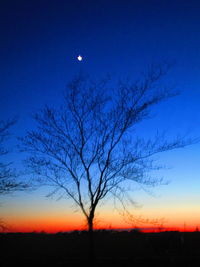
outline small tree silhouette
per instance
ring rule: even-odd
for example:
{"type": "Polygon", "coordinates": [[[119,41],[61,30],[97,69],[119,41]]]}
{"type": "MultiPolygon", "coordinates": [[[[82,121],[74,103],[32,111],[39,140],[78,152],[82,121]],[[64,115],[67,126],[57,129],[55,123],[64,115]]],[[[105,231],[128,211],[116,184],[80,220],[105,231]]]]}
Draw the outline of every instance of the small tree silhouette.
{"type": "MultiPolygon", "coordinates": [[[[18,176],[19,176],[13,168],[11,163],[7,163],[3,160],[3,156],[4,156],[10,152],[5,148],[5,143],[7,139],[8,139],[10,134],[9,132],[10,128],[17,122],[14,120],[8,120],[6,121],[0,121],[0,158],[1,156],[0,163],[0,196],[11,194],[14,192],[24,190],[28,188],[29,186],[23,182],[18,181],[18,176]]],[[[8,229],[7,225],[6,224],[3,220],[0,220],[0,227],[1,231],[4,231],[8,229]]]]}
{"type": "Polygon", "coordinates": [[[17,175],[16,171],[12,168],[12,164],[10,163],[5,163],[3,160],[3,156],[9,153],[9,152],[5,147],[5,143],[10,134],[9,132],[10,128],[17,122],[14,120],[10,120],[6,121],[0,121],[0,154],[1,158],[0,165],[0,195],[9,194],[13,192],[26,189],[28,186],[24,183],[17,180],[18,175],[17,175]]]}
{"type": "Polygon", "coordinates": [[[110,194],[119,197],[121,201],[127,192],[125,184],[129,182],[150,185],[160,184],[161,180],[154,179],[148,175],[148,171],[156,168],[152,156],[158,153],[186,146],[190,141],[177,137],[171,141],[167,140],[163,134],[156,134],[154,138],[146,140],[135,135],[134,131],[138,123],[148,118],[151,108],[160,102],[176,95],[168,89],[159,86],[159,82],[169,69],[169,64],[163,64],[150,68],[147,74],[140,80],[132,83],[120,82],[114,89],[109,89],[109,81],[92,82],[87,78],[79,76],[69,83],[66,91],[64,105],[58,110],[46,107],[34,116],[38,126],[37,130],[28,132],[26,137],[22,138],[23,150],[32,153],[26,161],[28,167],[35,172],[40,184],[49,184],[55,187],[51,194],[55,194],[61,191],[79,206],[87,221],[90,243],[91,259],[94,255],[93,234],[95,211],[101,201],[110,194]]]}

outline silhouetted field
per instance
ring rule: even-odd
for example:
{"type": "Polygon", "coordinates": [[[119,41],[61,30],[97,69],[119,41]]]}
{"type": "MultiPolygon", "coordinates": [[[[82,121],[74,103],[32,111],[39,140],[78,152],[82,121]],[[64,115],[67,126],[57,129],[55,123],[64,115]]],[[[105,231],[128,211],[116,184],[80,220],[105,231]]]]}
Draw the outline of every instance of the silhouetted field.
{"type": "MultiPolygon", "coordinates": [[[[96,231],[95,236],[96,266],[184,266],[200,266],[200,232],[185,233],[175,232],[149,233],[141,233],[134,231],[130,232],[96,231]]],[[[0,234],[1,251],[0,266],[77,266],[83,266],[88,264],[88,240],[86,232],[76,232],[69,233],[47,234],[42,233],[38,234],[34,233],[12,233],[0,234]]]]}

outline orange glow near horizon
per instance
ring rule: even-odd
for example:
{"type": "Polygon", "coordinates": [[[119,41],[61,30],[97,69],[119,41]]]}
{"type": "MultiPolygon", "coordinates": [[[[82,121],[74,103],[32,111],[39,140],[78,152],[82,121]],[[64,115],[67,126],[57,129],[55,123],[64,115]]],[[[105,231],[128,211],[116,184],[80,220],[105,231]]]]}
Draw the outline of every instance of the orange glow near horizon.
{"type": "Polygon", "coordinates": [[[7,231],[12,232],[41,232],[43,231],[49,233],[53,233],[65,231],[71,231],[77,229],[83,230],[85,228],[83,223],[83,221],[81,225],[80,221],[76,220],[72,217],[71,220],[66,221],[65,219],[61,220],[61,218],[50,218],[46,217],[48,218],[21,218],[16,218],[13,222],[9,221],[7,222],[9,230],[7,231]]]}
{"type": "MultiPolygon", "coordinates": [[[[31,200],[24,199],[23,198],[19,206],[11,201],[9,206],[4,206],[2,210],[1,216],[4,220],[8,228],[8,232],[41,232],[52,233],[79,230],[86,230],[87,228],[86,220],[80,211],[76,212],[65,207],[64,203],[56,202],[47,202],[43,201],[43,198],[38,198],[34,206],[31,200]]],[[[119,212],[111,208],[108,204],[99,209],[96,214],[94,225],[94,229],[117,229],[131,229],[138,228],[145,232],[153,231],[152,232],[168,230],[189,231],[195,231],[197,227],[200,229],[200,219],[199,206],[189,206],[176,204],[172,205],[170,203],[162,206],[156,203],[156,205],[138,210],[134,209],[129,211],[137,217],[141,215],[143,218],[147,218],[150,220],[164,218],[164,223],[159,223],[155,225],[151,224],[138,224],[133,222],[129,222],[119,214],[119,212]]]]}
{"type": "MultiPolygon", "coordinates": [[[[50,233],[65,232],[77,230],[87,230],[87,226],[84,220],[77,220],[71,216],[71,220],[65,221],[67,220],[61,220],[61,218],[55,219],[45,218],[31,219],[23,218],[19,219],[19,218],[14,221],[7,221],[8,228],[8,232],[43,232],[50,233]]],[[[151,232],[172,231],[183,231],[191,232],[195,231],[198,227],[198,225],[194,223],[195,224],[186,225],[178,223],[172,224],[160,225],[136,225],[132,226],[122,222],[116,221],[111,224],[103,224],[97,223],[99,224],[94,225],[94,229],[99,230],[99,229],[114,230],[121,230],[140,229],[141,232],[151,232]]]]}

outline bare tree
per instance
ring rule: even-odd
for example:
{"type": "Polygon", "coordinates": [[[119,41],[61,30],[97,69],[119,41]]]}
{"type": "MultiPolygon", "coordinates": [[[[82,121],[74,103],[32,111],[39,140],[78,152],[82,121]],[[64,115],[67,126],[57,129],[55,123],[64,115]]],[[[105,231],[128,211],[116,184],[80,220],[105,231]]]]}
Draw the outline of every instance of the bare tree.
{"type": "Polygon", "coordinates": [[[159,85],[160,81],[168,71],[168,65],[158,66],[150,68],[147,74],[143,76],[142,80],[134,82],[120,82],[113,88],[109,88],[107,81],[94,82],[80,76],[76,77],[67,87],[64,105],[58,110],[46,107],[34,117],[38,125],[38,129],[30,132],[23,139],[23,149],[32,153],[27,160],[27,165],[33,170],[41,184],[54,185],[54,190],[51,194],[62,192],[76,203],[86,218],[91,242],[91,251],[93,247],[93,240],[92,236],[96,209],[101,201],[107,196],[111,194],[121,199],[127,193],[126,183],[138,183],[148,185],[154,185],[162,182],[148,175],[149,171],[156,168],[152,156],[156,154],[185,146],[189,143],[176,136],[171,142],[162,135],[156,134],[155,138],[146,140],[136,135],[135,130],[138,124],[148,118],[152,107],[164,100],[174,96],[173,92],[159,85]]]}
{"type": "MultiPolygon", "coordinates": [[[[6,163],[4,159],[3,160],[3,156],[7,155],[9,151],[6,148],[5,142],[9,137],[10,133],[9,132],[10,128],[16,123],[16,120],[9,120],[5,121],[0,121],[0,154],[1,158],[0,163],[0,196],[11,194],[14,192],[24,190],[28,188],[29,186],[23,182],[18,181],[19,175],[16,171],[12,166],[12,163],[6,163]]],[[[6,223],[1,219],[0,220],[0,227],[1,231],[3,231],[8,230],[8,227],[6,223]]]]}
{"type": "MultiPolygon", "coordinates": [[[[2,159],[0,162],[0,195],[9,194],[16,191],[23,190],[27,188],[27,184],[26,186],[25,183],[17,181],[18,176],[16,172],[12,167],[12,163],[5,163],[2,159]]],[[[5,143],[10,134],[9,132],[10,128],[14,125],[16,121],[14,120],[9,120],[7,121],[0,121],[0,153],[1,159],[9,152],[5,147],[5,143]]]]}

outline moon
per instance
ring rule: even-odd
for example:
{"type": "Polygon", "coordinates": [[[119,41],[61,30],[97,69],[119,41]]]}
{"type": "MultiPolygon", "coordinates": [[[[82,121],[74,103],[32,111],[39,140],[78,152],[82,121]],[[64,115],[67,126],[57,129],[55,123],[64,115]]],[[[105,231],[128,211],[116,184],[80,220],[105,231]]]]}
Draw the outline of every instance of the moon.
{"type": "Polygon", "coordinates": [[[83,59],[83,58],[80,54],[77,58],[78,61],[82,61],[83,59]]]}

